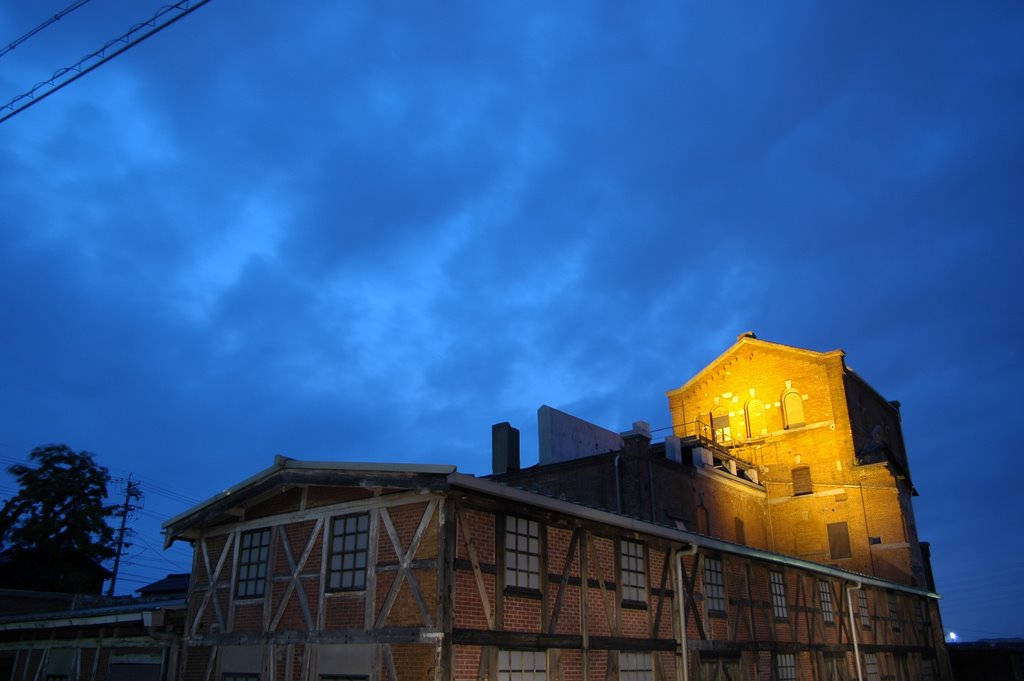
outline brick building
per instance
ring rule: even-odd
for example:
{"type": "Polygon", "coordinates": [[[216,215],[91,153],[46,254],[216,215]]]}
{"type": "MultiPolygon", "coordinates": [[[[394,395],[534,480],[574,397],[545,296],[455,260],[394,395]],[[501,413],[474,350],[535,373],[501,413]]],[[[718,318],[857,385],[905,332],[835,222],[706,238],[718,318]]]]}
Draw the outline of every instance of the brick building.
{"type": "Polygon", "coordinates": [[[845,367],[841,353],[813,353],[745,337],[670,397],[674,434],[655,444],[643,422],[621,436],[542,408],[540,465],[519,470],[517,432],[506,424],[495,427],[495,476],[479,479],[446,466],[305,462],[279,457],[272,466],[165,524],[167,542],[186,539],[196,548],[177,676],[190,681],[459,679],[468,681],[792,679],[950,679],[937,602],[910,512],[911,482],[895,407],[845,367]]]}

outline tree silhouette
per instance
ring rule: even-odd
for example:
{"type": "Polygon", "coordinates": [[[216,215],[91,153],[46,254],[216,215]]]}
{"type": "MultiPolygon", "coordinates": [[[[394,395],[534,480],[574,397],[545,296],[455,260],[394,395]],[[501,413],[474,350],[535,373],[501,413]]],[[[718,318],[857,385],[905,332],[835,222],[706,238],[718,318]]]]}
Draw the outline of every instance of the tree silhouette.
{"type": "Polygon", "coordinates": [[[99,563],[114,556],[112,528],[105,522],[114,509],[105,504],[109,474],[106,468],[96,465],[92,454],[84,451],[77,453],[65,445],[50,445],[36,448],[30,453],[30,464],[15,464],[8,469],[19,481],[20,491],[0,507],[0,583],[1,587],[67,592],[98,593],[102,586],[102,579],[106,572],[99,563]]]}

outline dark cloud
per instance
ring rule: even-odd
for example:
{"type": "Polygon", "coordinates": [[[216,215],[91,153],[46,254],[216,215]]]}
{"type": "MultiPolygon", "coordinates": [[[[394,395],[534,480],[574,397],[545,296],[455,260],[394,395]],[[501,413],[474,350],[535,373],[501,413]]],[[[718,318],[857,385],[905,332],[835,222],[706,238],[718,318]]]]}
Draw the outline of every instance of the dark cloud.
{"type": "MultiPolygon", "coordinates": [[[[1001,541],[987,518],[1019,518],[1010,487],[1024,469],[1008,440],[1013,424],[984,419],[979,405],[1002,404],[1024,373],[1014,342],[1022,330],[1018,268],[1023,175],[1021,12],[1017,6],[899,8],[806,4],[800,7],[632,7],[587,3],[526,11],[514,4],[265,6],[218,0],[0,127],[4,180],[0,187],[0,312],[4,321],[1,455],[19,459],[34,445],[58,440],[93,451],[121,477],[131,471],[154,487],[203,498],[268,465],[274,452],[305,458],[450,461],[471,472],[487,472],[490,423],[506,420],[523,429],[524,460],[536,452],[535,410],[543,402],[622,431],[635,419],[668,426],[665,391],[683,383],[749,328],[764,338],[821,350],[844,347],[850,364],[884,394],[902,401],[922,536],[932,539],[946,622],[968,637],[1021,633],[1020,616],[978,607],[970,557],[1001,541]]],[[[11,97],[144,19],[136,2],[90,3],[1,59],[0,86],[11,97]]],[[[155,540],[159,518],[184,510],[183,500],[153,492],[138,529],[155,540]]],[[[0,7],[0,24],[26,30],[41,21],[30,6],[0,7]]]]}

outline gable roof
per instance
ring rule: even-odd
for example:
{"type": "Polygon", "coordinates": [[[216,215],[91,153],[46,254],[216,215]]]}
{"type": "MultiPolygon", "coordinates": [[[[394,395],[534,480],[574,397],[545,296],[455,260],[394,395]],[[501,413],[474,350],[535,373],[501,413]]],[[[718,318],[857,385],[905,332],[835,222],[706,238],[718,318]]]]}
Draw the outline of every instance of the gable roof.
{"type": "Polygon", "coordinates": [[[163,523],[166,549],[177,538],[185,538],[184,533],[193,528],[237,518],[237,509],[260,501],[280,492],[284,488],[306,485],[348,486],[367,489],[381,488],[404,489],[443,488],[445,477],[457,469],[452,465],[374,463],[333,461],[321,462],[302,461],[278,455],[271,466],[211,497],[163,523]]]}
{"type": "Polygon", "coordinates": [[[845,358],[845,353],[841,348],[825,352],[816,351],[759,339],[750,331],[739,336],[736,342],[678,388],[667,391],[668,396],[685,391],[694,384],[698,383],[720,363],[728,357],[734,354],[744,347],[751,346],[805,356],[810,358],[817,359],[836,356],[845,358]]]}

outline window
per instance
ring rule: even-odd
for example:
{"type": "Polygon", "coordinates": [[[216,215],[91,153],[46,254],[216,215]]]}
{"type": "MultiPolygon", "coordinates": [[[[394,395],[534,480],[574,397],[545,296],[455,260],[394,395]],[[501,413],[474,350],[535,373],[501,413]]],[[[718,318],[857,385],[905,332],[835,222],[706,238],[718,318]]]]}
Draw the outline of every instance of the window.
{"type": "Polygon", "coordinates": [[[709,557],[705,557],[703,574],[704,580],[704,597],[708,613],[725,613],[725,594],[723,565],[721,559],[709,557]]]}
{"type": "Polygon", "coordinates": [[[333,591],[360,590],[365,588],[369,537],[369,515],[364,513],[335,518],[333,522],[330,550],[330,559],[328,581],[328,590],[333,591]]]}
{"type": "Polygon", "coordinates": [[[827,531],[829,543],[829,551],[832,559],[840,559],[852,557],[852,552],[847,522],[831,523],[827,524],[827,531]]]}
{"type": "Polygon", "coordinates": [[[877,656],[875,653],[865,653],[864,658],[864,670],[867,681],[880,681],[880,671],[877,656]]]}
{"type": "Polygon", "coordinates": [[[764,411],[764,403],[757,399],[751,399],[746,403],[745,412],[746,417],[747,437],[750,439],[762,437],[768,435],[764,411]]]}
{"type": "Polygon", "coordinates": [[[914,600],[914,625],[918,635],[923,641],[927,641],[931,634],[930,627],[930,623],[928,619],[927,606],[924,600],[914,600]]]}
{"type": "Polygon", "coordinates": [[[498,681],[546,681],[546,657],[543,651],[500,650],[498,654],[498,681]]]}
{"type": "Polygon", "coordinates": [[[823,620],[827,624],[834,624],[834,614],[830,584],[827,581],[821,580],[818,582],[819,588],[819,594],[823,620]]]}
{"type": "Polygon", "coordinates": [[[319,677],[319,681],[368,681],[369,677],[366,675],[348,675],[326,674],[321,674],[319,677]]]}
{"type": "Polygon", "coordinates": [[[727,411],[721,406],[716,406],[711,413],[711,418],[713,433],[713,441],[718,443],[727,444],[731,442],[731,429],[729,415],[727,411]]]}
{"type": "Polygon", "coordinates": [[[539,524],[535,521],[509,516],[506,521],[505,570],[506,586],[533,589],[540,589],[539,578],[540,574],[539,563],[539,524]]]}
{"type": "Polygon", "coordinates": [[[936,663],[934,659],[926,658],[921,660],[921,681],[934,681],[938,678],[937,674],[936,663]]]}
{"type": "Polygon", "coordinates": [[[620,558],[622,593],[622,599],[627,601],[646,602],[645,575],[645,559],[643,543],[623,539],[620,544],[620,558]]]}
{"type": "Polygon", "coordinates": [[[783,573],[772,570],[769,574],[770,591],[773,613],[776,619],[788,619],[788,608],[786,600],[785,587],[785,579],[783,573]]]}
{"type": "Polygon", "coordinates": [[[794,390],[788,390],[783,396],[781,402],[785,429],[791,429],[805,425],[804,424],[803,402],[799,393],[794,390]]]}
{"type": "Polygon", "coordinates": [[[865,589],[858,589],[858,604],[860,620],[863,627],[867,628],[871,626],[871,620],[869,611],[867,595],[865,589]]]}
{"type": "Polygon", "coordinates": [[[236,592],[236,596],[240,598],[254,598],[263,596],[269,558],[270,534],[270,528],[264,528],[241,533],[239,559],[236,592]]]}
{"type": "Polygon", "coordinates": [[[627,653],[623,652],[619,654],[619,681],[653,681],[654,677],[653,672],[653,662],[651,653],[627,653]]]}
{"type": "Polygon", "coordinates": [[[224,673],[222,677],[222,681],[259,681],[259,675],[254,673],[224,673]]]}
{"type": "Polygon", "coordinates": [[[888,593],[887,596],[889,616],[892,632],[900,632],[900,622],[898,610],[898,602],[896,594],[888,593]]]}
{"type": "Polygon", "coordinates": [[[734,521],[735,529],[735,535],[736,543],[741,544],[746,544],[745,533],[745,528],[744,521],[739,517],[735,517],[734,521]]]}
{"type": "Polygon", "coordinates": [[[776,677],[778,681],[797,681],[798,677],[796,665],[796,659],[794,654],[782,653],[776,655],[775,660],[776,677]]]}
{"type": "Polygon", "coordinates": [[[810,470],[809,466],[799,466],[792,469],[793,496],[812,494],[812,486],[810,470]]]}

